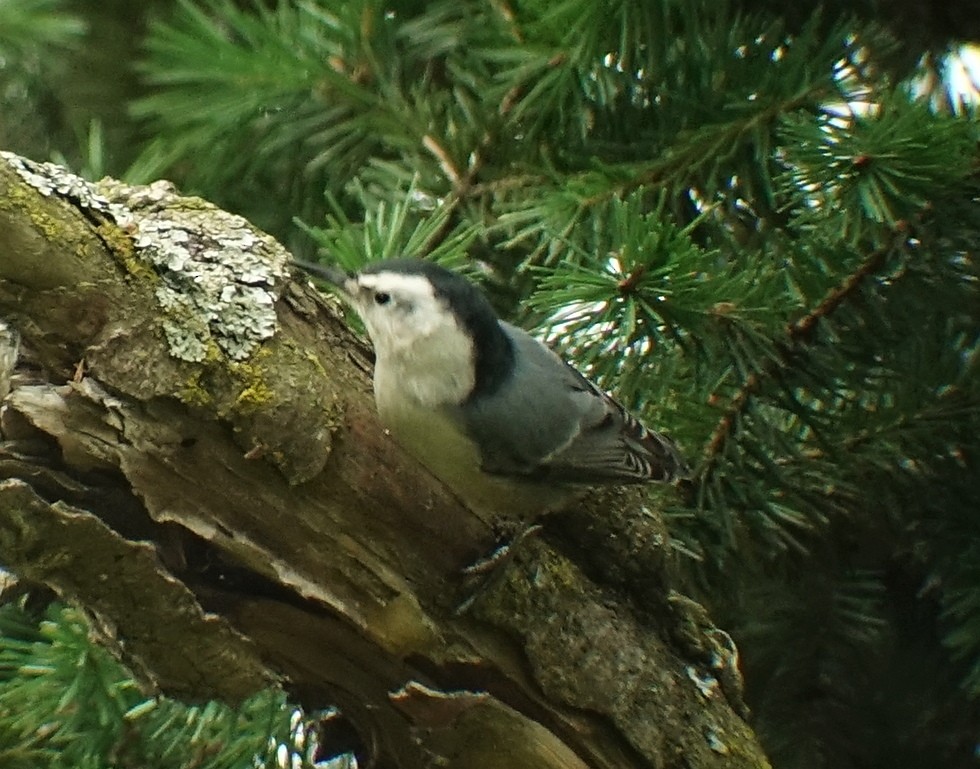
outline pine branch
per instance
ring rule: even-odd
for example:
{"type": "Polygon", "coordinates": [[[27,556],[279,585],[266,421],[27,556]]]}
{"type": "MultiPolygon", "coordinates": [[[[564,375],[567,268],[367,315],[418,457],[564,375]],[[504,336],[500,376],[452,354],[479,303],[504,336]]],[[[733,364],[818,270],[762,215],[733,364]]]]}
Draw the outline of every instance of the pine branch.
{"type": "Polygon", "coordinates": [[[0,738],[18,746],[16,750],[0,750],[0,766],[15,766],[17,761],[33,759],[33,767],[94,766],[140,766],[149,769],[192,766],[207,769],[270,765],[279,745],[295,756],[293,766],[302,765],[301,736],[289,723],[297,709],[286,704],[282,693],[274,689],[257,693],[237,708],[214,702],[190,706],[164,697],[145,697],[129,673],[93,640],[93,630],[81,611],[53,603],[40,623],[16,604],[3,604],[0,613],[0,738]]]}
{"type": "MultiPolygon", "coordinates": [[[[79,39],[85,30],[85,25],[79,17],[66,10],[65,5],[57,0],[8,0],[0,5],[0,52],[6,58],[30,48],[40,48],[44,46],[61,47],[79,39]]],[[[5,68],[10,66],[10,62],[5,61],[5,68]]]]}
{"type": "MultiPolygon", "coordinates": [[[[823,300],[807,314],[786,327],[786,338],[775,347],[776,355],[766,360],[758,370],[749,374],[736,394],[732,397],[724,414],[718,422],[705,451],[705,472],[718,460],[726,443],[732,436],[733,429],[740,415],[744,413],[751,400],[769,380],[790,366],[803,347],[811,341],[818,323],[828,319],[846,302],[858,292],[865,281],[882,269],[888,258],[907,239],[906,231],[898,231],[891,242],[874,250],[858,268],[827,294],[823,300]]],[[[714,394],[711,401],[716,402],[721,397],[714,394]]]]}

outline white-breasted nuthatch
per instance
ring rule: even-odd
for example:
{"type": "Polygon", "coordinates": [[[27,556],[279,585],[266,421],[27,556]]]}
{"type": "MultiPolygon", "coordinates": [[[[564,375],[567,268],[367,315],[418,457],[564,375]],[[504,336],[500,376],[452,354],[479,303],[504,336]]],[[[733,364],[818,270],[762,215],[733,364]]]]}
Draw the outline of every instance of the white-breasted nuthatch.
{"type": "Polygon", "coordinates": [[[521,329],[499,319],[484,294],[465,278],[434,264],[413,258],[378,261],[351,275],[337,268],[297,262],[299,267],[333,284],[362,319],[376,351],[374,390],[380,420],[396,440],[477,511],[532,515],[568,497],[570,485],[669,481],[687,472],[683,461],[671,440],[649,429],[544,344],[521,329]]]}

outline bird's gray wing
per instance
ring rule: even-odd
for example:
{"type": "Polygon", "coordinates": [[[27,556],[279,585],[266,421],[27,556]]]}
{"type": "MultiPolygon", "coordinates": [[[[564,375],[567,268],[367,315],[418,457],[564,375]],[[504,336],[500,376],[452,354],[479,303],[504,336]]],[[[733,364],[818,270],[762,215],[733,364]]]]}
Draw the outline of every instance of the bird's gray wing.
{"type": "Polygon", "coordinates": [[[467,428],[481,450],[484,469],[488,472],[551,479],[561,482],[579,483],[667,481],[685,473],[686,468],[674,444],[667,438],[645,427],[621,406],[539,341],[516,327],[501,323],[514,345],[516,375],[497,392],[467,409],[467,428]]]}
{"type": "Polygon", "coordinates": [[[670,481],[688,471],[674,443],[667,437],[649,429],[613,399],[568,365],[580,389],[572,395],[579,406],[578,429],[569,442],[541,460],[541,467],[550,477],[571,482],[628,482],[670,481]]]}

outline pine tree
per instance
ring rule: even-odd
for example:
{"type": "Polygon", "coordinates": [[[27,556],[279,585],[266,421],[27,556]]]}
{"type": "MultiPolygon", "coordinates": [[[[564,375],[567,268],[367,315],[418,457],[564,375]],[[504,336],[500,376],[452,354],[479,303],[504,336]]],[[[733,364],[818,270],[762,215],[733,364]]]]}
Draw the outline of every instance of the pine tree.
{"type": "Polygon", "coordinates": [[[274,766],[278,751],[301,758],[304,750],[304,727],[297,728],[296,709],[287,705],[280,691],[270,690],[258,693],[236,709],[214,702],[194,706],[144,694],[128,672],[107,651],[91,642],[92,626],[81,611],[52,602],[40,617],[17,600],[0,606],[0,766],[20,769],[120,766],[172,768],[195,766],[236,769],[257,763],[274,766]]]}
{"type": "Polygon", "coordinates": [[[139,68],[147,91],[131,107],[149,139],[128,174],[135,180],[167,176],[271,230],[300,253],[319,247],[325,259],[349,267],[402,253],[437,259],[481,280],[504,315],[537,330],[656,427],[669,431],[696,466],[696,478],[676,491],[656,492],[671,525],[677,573],[739,642],[755,722],[777,767],[972,766],[980,713],[980,524],[977,519],[977,267],[973,253],[980,231],[974,108],[922,80],[891,28],[857,17],[799,19],[729,3],[671,2],[381,3],[369,1],[254,4],[179,2],[150,26],[139,68]]]}

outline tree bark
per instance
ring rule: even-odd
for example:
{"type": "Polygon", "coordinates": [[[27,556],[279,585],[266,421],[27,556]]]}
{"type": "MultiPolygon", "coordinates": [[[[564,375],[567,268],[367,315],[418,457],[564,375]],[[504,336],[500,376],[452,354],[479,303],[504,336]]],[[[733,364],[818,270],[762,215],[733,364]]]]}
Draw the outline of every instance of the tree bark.
{"type": "Polygon", "coordinates": [[[57,167],[4,154],[0,156],[0,314],[21,337],[0,420],[0,561],[24,579],[48,587],[91,612],[104,637],[148,686],[187,699],[237,699],[275,682],[310,709],[337,706],[355,729],[365,764],[388,767],[593,767],[768,767],[744,715],[734,646],[698,606],[670,590],[665,529],[638,489],[590,492],[528,540],[478,588],[467,611],[456,610],[473,591],[460,569],[492,549],[498,522],[474,515],[391,441],[375,420],[368,349],[345,326],[339,306],[291,277],[288,254],[270,237],[199,199],[181,197],[166,183],[134,188],[108,179],[91,185],[57,167]]]}

